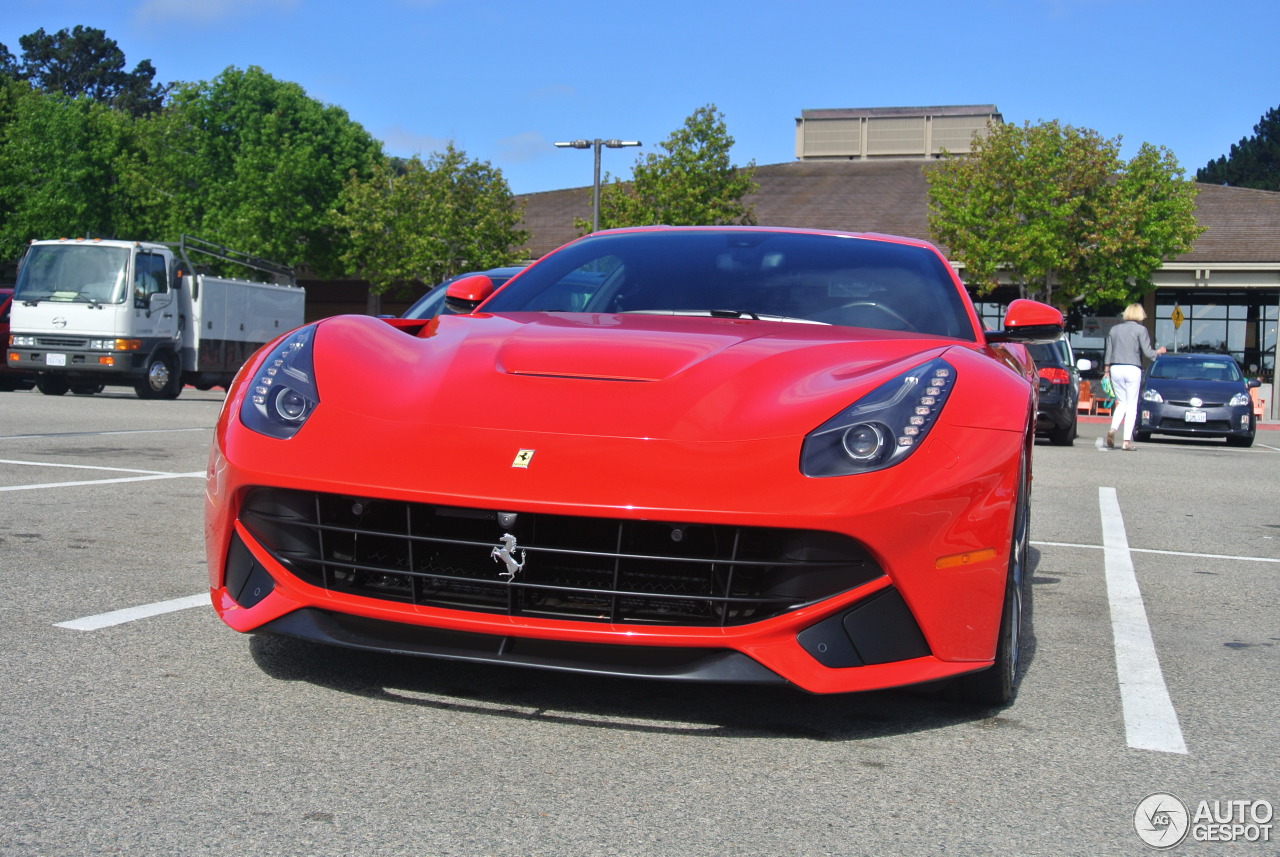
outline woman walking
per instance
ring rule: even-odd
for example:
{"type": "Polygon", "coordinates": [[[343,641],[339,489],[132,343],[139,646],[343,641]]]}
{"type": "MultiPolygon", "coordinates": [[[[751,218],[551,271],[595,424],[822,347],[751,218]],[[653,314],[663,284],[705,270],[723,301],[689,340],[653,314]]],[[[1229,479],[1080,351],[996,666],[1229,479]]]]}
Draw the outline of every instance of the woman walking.
{"type": "Polygon", "coordinates": [[[1142,323],[1147,317],[1142,305],[1134,303],[1125,308],[1122,315],[1124,321],[1111,329],[1107,339],[1104,357],[1104,375],[1109,376],[1115,400],[1110,428],[1106,436],[1106,447],[1115,448],[1116,433],[1122,429],[1123,450],[1136,450],[1132,439],[1135,428],[1142,373],[1142,356],[1152,359],[1167,352],[1164,347],[1153,349],[1148,332],[1142,323]]]}

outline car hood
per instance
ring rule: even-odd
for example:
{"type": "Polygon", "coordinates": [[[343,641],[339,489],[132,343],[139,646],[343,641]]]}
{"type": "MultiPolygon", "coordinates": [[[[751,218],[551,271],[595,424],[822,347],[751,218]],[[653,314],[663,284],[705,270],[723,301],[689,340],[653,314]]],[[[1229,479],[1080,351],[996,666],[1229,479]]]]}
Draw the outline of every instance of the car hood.
{"type": "Polygon", "coordinates": [[[465,430],[524,430],[529,432],[681,440],[743,440],[808,432],[882,382],[957,345],[954,340],[832,326],[734,319],[588,314],[520,313],[500,316],[442,316],[425,325],[418,336],[364,316],[341,316],[321,322],[315,338],[314,363],[322,409],[338,409],[370,419],[415,422],[465,430]]]}

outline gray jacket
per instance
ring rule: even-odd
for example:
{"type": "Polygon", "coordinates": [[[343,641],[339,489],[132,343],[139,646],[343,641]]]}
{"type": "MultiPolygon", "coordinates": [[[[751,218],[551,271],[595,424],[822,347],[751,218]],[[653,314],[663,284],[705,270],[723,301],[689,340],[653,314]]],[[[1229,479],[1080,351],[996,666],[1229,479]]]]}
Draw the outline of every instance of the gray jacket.
{"type": "Polygon", "coordinates": [[[1115,326],[1110,330],[1105,347],[1104,366],[1119,364],[1142,366],[1142,356],[1152,359],[1158,356],[1157,351],[1152,347],[1148,331],[1141,323],[1134,321],[1126,321],[1115,326]]]}

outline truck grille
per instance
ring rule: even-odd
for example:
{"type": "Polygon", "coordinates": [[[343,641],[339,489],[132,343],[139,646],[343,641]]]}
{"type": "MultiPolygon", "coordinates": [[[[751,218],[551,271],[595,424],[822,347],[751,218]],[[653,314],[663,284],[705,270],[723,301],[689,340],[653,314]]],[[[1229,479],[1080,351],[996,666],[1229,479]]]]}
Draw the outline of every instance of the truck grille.
{"type": "Polygon", "coordinates": [[[820,531],[583,517],[451,507],[258,487],[248,494],[239,521],[279,564],[305,582],[327,590],[409,604],[530,617],[654,625],[735,626],[770,618],[869,582],[884,574],[860,544],[844,535],[820,531]]]}
{"type": "Polygon", "coordinates": [[[36,341],[38,346],[48,348],[85,348],[88,344],[88,339],[81,337],[69,337],[37,336],[36,341]]]}

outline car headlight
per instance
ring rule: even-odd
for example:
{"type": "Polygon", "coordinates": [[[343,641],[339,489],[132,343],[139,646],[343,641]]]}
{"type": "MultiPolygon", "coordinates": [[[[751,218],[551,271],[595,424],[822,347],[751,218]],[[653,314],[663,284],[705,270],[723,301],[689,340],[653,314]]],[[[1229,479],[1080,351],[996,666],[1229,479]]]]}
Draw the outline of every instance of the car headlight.
{"type": "Polygon", "coordinates": [[[1228,405],[1234,407],[1251,405],[1251,397],[1246,393],[1237,393],[1229,400],[1228,405]]]}
{"type": "Polygon", "coordinates": [[[258,366],[240,411],[241,422],[249,429],[271,437],[285,439],[294,437],[320,402],[314,377],[312,354],[315,324],[295,331],[282,340],[258,366]]]}
{"type": "Polygon", "coordinates": [[[938,357],[914,368],[881,385],[810,433],[805,439],[801,453],[801,470],[806,476],[817,477],[839,476],[876,471],[895,465],[911,454],[936,422],[955,382],[955,368],[938,357]]]}
{"type": "Polygon", "coordinates": [[[1164,401],[1157,389],[1149,388],[1142,392],[1142,399],[1149,402],[1160,403],[1164,401]]]}

